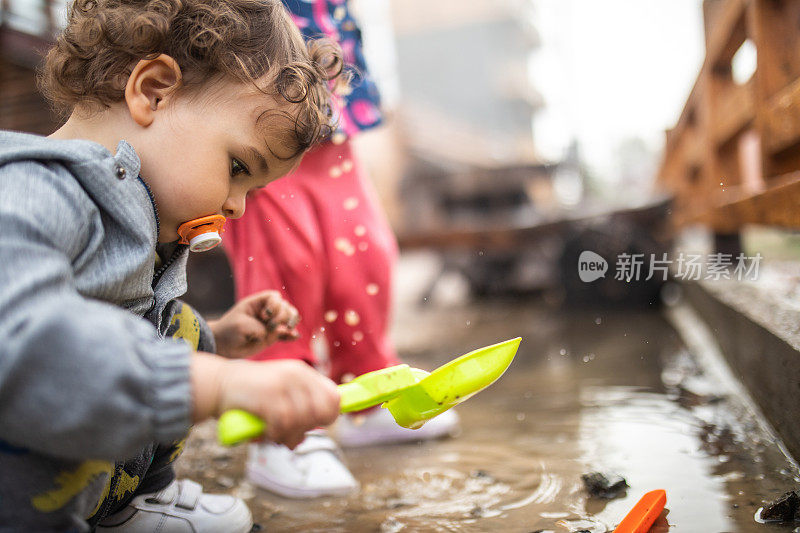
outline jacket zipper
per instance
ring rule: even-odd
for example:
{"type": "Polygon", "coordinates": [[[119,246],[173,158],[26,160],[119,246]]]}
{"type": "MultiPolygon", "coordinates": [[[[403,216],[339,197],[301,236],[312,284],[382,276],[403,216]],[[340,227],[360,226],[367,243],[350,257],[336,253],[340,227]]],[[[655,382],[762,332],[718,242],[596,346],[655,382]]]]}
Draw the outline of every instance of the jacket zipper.
{"type": "MultiPolygon", "coordinates": [[[[175,260],[181,251],[181,246],[179,245],[173,251],[169,258],[154,274],[151,286],[154,289],[163,274],[175,260]]],[[[136,177],[144,187],[152,206],[156,223],[156,243],[158,240],[158,236],[160,233],[160,222],[158,210],[151,190],[149,186],[140,175],[136,177]]]]}
{"type": "Polygon", "coordinates": [[[142,179],[141,175],[136,177],[145,189],[152,206],[154,214],[156,225],[156,243],[158,240],[158,236],[160,232],[160,222],[158,210],[151,190],[147,183],[142,179]]]}
{"type": "Polygon", "coordinates": [[[154,290],[157,284],[161,277],[175,260],[182,251],[185,245],[177,245],[171,254],[168,260],[162,264],[162,266],[156,272],[153,277],[152,285],[151,285],[154,290]]]}

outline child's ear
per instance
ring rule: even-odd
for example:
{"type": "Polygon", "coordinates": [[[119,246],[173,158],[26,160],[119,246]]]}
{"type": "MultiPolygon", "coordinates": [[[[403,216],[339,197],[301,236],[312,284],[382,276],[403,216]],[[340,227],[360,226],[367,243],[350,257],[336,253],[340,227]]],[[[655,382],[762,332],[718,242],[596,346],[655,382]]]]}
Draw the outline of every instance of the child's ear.
{"type": "Polygon", "coordinates": [[[144,127],[149,126],[153,121],[155,112],[181,83],[181,71],[176,61],[168,55],[162,54],[153,59],[140,60],[133,69],[129,77],[125,90],[125,100],[132,117],[137,124],[144,127]]]}

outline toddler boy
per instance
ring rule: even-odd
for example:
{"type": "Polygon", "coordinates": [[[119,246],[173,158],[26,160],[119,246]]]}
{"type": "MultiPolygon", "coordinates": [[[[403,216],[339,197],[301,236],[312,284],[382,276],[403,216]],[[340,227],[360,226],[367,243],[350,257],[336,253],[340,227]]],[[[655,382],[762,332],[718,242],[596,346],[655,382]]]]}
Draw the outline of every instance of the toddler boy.
{"type": "Polygon", "coordinates": [[[261,293],[241,302],[210,327],[176,298],[185,292],[187,246],[178,241],[180,225],[209,215],[235,219],[244,213],[246,195],[294,169],[304,151],[331,130],[328,84],[341,65],[338,49],[322,41],[306,47],[278,0],[76,0],[70,9],[67,26],[48,55],[40,78],[44,93],[70,117],[50,138],[0,131],[0,389],[0,530],[18,531],[249,531],[253,521],[244,503],[233,497],[205,495],[193,481],[175,481],[171,465],[191,424],[235,407],[251,411],[268,421],[267,439],[295,447],[308,429],[331,423],[337,416],[339,399],[334,384],[303,363],[292,361],[265,363],[229,359],[213,353],[242,358],[277,340],[295,337],[296,311],[274,292],[261,293]]]}

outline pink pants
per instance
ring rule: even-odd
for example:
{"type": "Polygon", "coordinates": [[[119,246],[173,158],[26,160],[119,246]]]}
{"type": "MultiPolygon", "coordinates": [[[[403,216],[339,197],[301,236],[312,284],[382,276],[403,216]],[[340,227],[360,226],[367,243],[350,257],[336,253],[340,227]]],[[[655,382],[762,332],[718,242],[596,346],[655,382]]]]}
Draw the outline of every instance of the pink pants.
{"type": "Polygon", "coordinates": [[[399,363],[387,333],[390,317],[392,268],[397,256],[397,244],[373,191],[354,157],[350,142],[337,145],[329,142],[314,149],[305,156],[296,172],[275,182],[248,198],[246,212],[241,219],[228,221],[223,241],[232,265],[238,298],[266,289],[277,289],[299,310],[301,339],[291,342],[279,342],[256,355],[253,359],[296,358],[316,363],[310,344],[313,335],[322,330],[329,345],[331,379],[339,383],[343,375],[350,373],[357,375],[399,363]]]}

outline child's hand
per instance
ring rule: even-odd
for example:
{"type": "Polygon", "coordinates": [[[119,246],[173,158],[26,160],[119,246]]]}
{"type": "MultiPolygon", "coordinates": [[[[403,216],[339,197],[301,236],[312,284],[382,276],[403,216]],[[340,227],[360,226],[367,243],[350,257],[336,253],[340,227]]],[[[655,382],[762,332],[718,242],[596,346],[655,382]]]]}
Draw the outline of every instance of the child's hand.
{"type": "Polygon", "coordinates": [[[280,296],[278,291],[263,291],[249,296],[239,301],[218,320],[208,323],[214,334],[219,354],[231,358],[243,358],[254,354],[279,340],[294,340],[300,336],[296,328],[299,318],[297,310],[280,296]]]}
{"type": "Polygon", "coordinates": [[[267,429],[265,437],[273,441],[293,448],[303,440],[305,432],[317,427],[331,424],[339,414],[340,396],[334,383],[305,363],[295,360],[254,361],[226,360],[211,354],[197,353],[192,364],[192,383],[194,395],[194,420],[198,421],[211,416],[218,416],[224,411],[235,408],[243,409],[264,419],[267,429]]]}

